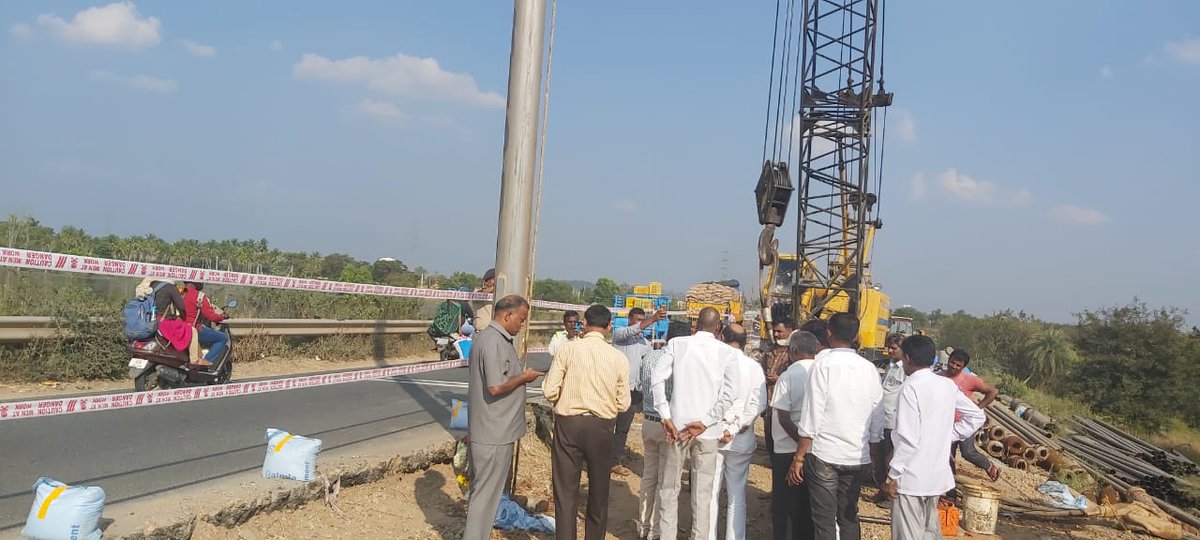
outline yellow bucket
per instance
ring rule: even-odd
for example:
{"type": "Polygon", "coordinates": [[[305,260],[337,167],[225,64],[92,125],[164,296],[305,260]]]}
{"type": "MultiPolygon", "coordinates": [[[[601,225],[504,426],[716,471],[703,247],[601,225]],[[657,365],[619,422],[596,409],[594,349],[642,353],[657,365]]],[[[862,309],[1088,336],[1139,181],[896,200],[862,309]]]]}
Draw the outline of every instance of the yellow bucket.
{"type": "Polygon", "coordinates": [[[964,483],[958,487],[963,497],[963,507],[962,520],[963,528],[972,533],[991,535],[995,533],[1000,503],[999,499],[1000,493],[995,489],[978,484],[964,483]]]}

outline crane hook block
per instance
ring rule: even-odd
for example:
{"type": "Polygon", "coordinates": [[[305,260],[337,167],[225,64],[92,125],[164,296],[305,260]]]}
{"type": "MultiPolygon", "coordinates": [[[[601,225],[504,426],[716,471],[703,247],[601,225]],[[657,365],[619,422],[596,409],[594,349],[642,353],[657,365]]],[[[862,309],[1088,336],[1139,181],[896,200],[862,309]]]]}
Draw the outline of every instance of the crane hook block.
{"type": "Polygon", "coordinates": [[[794,189],[790,177],[787,164],[783,162],[775,162],[768,160],[764,164],[755,190],[759,220],[761,225],[767,225],[782,226],[791,197],[794,189]]]}

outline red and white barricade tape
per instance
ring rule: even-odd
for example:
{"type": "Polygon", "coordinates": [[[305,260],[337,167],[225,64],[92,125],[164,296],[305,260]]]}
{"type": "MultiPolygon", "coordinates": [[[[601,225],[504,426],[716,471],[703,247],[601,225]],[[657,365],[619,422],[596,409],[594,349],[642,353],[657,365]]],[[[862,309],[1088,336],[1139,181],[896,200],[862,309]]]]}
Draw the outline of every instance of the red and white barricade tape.
{"type": "Polygon", "coordinates": [[[259,394],[280,391],[323,386],[421,373],[465,366],[466,362],[462,360],[454,360],[327,374],[319,374],[287,378],[206,386],[68,398],[49,399],[0,403],[0,421],[132,408],[183,402],[259,394]]]}
{"type": "MultiPolygon", "coordinates": [[[[422,373],[466,366],[467,362],[463,360],[453,360],[326,374],[318,374],[276,379],[218,385],[68,398],[49,399],[12,402],[0,402],[0,421],[9,420],[131,408],[182,402],[249,395],[338,384],[422,373]]],[[[527,353],[547,353],[546,347],[529,347],[527,353]]]]}
{"type": "MultiPolygon", "coordinates": [[[[320,279],[289,277],[195,268],[163,264],[135,262],[4,247],[0,247],[0,266],[135,278],[157,278],[200,282],[211,284],[257,287],[319,292],[446,300],[447,299],[484,301],[492,299],[492,294],[488,293],[443,290],[331,281],[320,279]]],[[[529,304],[538,308],[563,311],[570,310],[584,311],[590,306],[551,301],[533,300],[529,304]]],[[[625,311],[625,308],[609,308],[614,311],[625,311]]],[[[670,312],[671,316],[687,312],[670,312]]]]}
{"type": "MultiPolygon", "coordinates": [[[[146,277],[201,282],[209,284],[230,285],[320,292],[431,299],[478,300],[490,300],[493,296],[489,293],[442,290],[355,283],[194,268],[164,264],[135,262],[21,249],[0,247],[0,266],[60,271],[98,275],[140,278],[146,277]]],[[[565,303],[533,300],[530,305],[544,309],[565,310],[585,310],[588,306],[565,303]]]]}

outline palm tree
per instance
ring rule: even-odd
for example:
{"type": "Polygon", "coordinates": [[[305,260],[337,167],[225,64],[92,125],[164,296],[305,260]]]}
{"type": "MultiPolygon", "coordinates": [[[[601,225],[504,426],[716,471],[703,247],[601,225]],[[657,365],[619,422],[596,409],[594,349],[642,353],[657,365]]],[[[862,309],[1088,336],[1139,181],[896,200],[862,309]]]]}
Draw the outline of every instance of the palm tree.
{"type": "Polygon", "coordinates": [[[1041,386],[1051,381],[1057,375],[1063,373],[1079,359],[1072,342],[1061,328],[1052,327],[1041,331],[1035,335],[1026,343],[1021,370],[1026,382],[1036,386],[1041,386]]]}

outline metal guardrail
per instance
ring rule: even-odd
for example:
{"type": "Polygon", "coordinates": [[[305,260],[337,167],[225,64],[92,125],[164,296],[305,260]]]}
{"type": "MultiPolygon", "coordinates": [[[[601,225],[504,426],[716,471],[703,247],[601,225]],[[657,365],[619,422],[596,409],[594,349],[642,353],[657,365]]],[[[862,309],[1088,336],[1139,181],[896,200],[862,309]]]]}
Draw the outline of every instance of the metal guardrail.
{"type": "MultiPolygon", "coordinates": [[[[229,319],[228,324],[235,337],[255,335],[270,336],[372,335],[414,335],[424,333],[431,322],[426,320],[342,320],[320,319],[229,319]]],[[[0,317],[0,343],[22,343],[37,339],[52,339],[61,335],[53,317],[26,317],[0,317]]],[[[548,331],[562,327],[559,321],[529,321],[530,331],[548,331]]]]}

